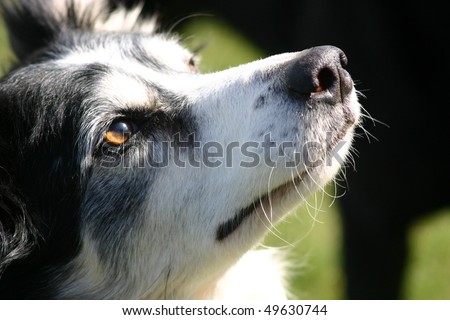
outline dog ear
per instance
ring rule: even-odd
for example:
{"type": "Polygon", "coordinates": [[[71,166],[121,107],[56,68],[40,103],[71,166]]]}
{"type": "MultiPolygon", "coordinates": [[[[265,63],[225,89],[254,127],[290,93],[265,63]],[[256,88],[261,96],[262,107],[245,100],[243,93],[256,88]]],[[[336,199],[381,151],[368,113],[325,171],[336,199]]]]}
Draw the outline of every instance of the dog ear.
{"type": "Polygon", "coordinates": [[[54,39],[59,31],[59,25],[56,14],[50,11],[45,5],[49,1],[29,0],[25,0],[18,3],[15,1],[4,1],[1,5],[2,13],[8,30],[9,38],[13,51],[19,60],[22,60],[36,51],[45,46],[54,39]]]}
{"type": "Polygon", "coordinates": [[[10,0],[3,0],[0,6],[9,34],[10,42],[14,52],[19,60],[24,59],[53,41],[61,34],[71,29],[95,31],[136,31],[148,33],[153,33],[156,28],[156,17],[146,20],[141,20],[140,15],[143,5],[138,5],[132,9],[128,10],[123,7],[118,7],[111,13],[111,3],[106,0],[22,0],[18,1],[10,0]]]}
{"type": "Polygon", "coordinates": [[[104,2],[91,0],[22,0],[18,1],[10,0],[5,0],[0,4],[3,15],[8,31],[10,43],[15,54],[19,60],[23,60],[35,52],[45,47],[57,38],[61,33],[70,29],[91,29],[96,18],[105,12],[104,2]]]}

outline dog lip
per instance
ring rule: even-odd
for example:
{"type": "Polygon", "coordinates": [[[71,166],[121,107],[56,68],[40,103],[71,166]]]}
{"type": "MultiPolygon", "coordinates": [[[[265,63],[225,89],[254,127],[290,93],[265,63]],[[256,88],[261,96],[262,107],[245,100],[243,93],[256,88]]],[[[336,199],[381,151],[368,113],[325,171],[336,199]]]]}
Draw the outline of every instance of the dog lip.
{"type": "Polygon", "coordinates": [[[254,212],[257,206],[257,202],[260,202],[259,197],[258,199],[250,204],[250,205],[239,210],[237,214],[232,218],[223,223],[217,228],[216,235],[216,241],[222,241],[235,231],[241,224],[247,218],[254,212]]]}
{"type": "Polygon", "coordinates": [[[222,241],[230,235],[248,218],[260,208],[264,210],[264,206],[270,202],[269,195],[274,196],[280,198],[289,190],[296,187],[300,183],[307,172],[303,172],[293,179],[273,189],[267,193],[260,197],[259,197],[249,205],[240,209],[235,216],[223,223],[217,228],[216,235],[216,241],[222,241]]]}

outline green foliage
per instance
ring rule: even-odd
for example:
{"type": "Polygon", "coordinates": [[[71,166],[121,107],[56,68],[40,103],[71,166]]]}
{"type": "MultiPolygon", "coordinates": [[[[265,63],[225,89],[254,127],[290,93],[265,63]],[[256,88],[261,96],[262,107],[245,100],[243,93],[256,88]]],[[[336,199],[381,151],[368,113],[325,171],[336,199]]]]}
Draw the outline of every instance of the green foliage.
{"type": "Polygon", "coordinates": [[[0,76],[5,73],[8,67],[10,66],[13,59],[13,55],[10,49],[8,44],[8,40],[4,24],[2,19],[0,19],[0,76]]]}
{"type": "Polygon", "coordinates": [[[412,229],[410,234],[411,252],[410,263],[406,274],[405,297],[412,299],[450,299],[450,210],[443,210],[438,212],[434,215],[418,222],[412,229]]]}
{"type": "Polygon", "coordinates": [[[202,72],[212,72],[225,69],[255,60],[266,56],[263,51],[259,49],[238,33],[231,29],[222,21],[217,18],[195,18],[183,27],[182,38],[187,46],[192,50],[194,50],[199,47],[204,47],[199,54],[202,59],[200,67],[202,72]]]}

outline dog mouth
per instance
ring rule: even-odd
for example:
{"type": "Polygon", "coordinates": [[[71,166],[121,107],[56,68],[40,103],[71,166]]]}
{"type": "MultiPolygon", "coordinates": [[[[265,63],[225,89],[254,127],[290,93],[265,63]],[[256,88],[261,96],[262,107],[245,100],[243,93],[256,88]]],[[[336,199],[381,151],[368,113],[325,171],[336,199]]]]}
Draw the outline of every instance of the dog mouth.
{"type": "MultiPolygon", "coordinates": [[[[238,210],[234,217],[219,225],[216,232],[216,241],[222,241],[225,239],[238,229],[240,225],[256,212],[260,210],[264,212],[271,212],[271,208],[275,202],[277,202],[283,198],[283,196],[293,189],[298,187],[298,186],[303,180],[307,172],[305,171],[296,177],[264,194],[245,207],[238,210]]],[[[266,218],[270,219],[270,218],[266,213],[266,218]]]]}

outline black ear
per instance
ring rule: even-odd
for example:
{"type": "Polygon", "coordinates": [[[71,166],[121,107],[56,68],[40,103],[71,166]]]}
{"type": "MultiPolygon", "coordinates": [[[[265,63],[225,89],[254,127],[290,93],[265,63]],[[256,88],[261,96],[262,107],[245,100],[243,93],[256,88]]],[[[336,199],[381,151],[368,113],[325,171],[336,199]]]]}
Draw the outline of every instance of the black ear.
{"type": "Polygon", "coordinates": [[[10,43],[14,52],[19,60],[22,60],[40,49],[45,47],[50,43],[57,38],[59,34],[71,29],[93,30],[95,22],[105,20],[109,15],[108,0],[60,0],[0,0],[0,6],[9,34],[10,43]]]}
{"type": "MultiPolygon", "coordinates": [[[[49,8],[50,1],[42,0],[23,0],[18,3],[15,1],[3,1],[1,4],[2,13],[9,33],[9,39],[13,50],[19,60],[23,60],[29,55],[50,43],[57,35],[60,29],[60,25],[57,14],[49,8]]],[[[60,1],[64,4],[64,0],[60,1]]]]}
{"type": "Polygon", "coordinates": [[[144,0],[137,1],[141,4],[127,11],[124,6],[114,5],[113,0],[0,0],[0,8],[8,29],[11,46],[17,58],[22,61],[35,52],[45,47],[57,38],[60,34],[72,29],[95,31],[138,31],[152,34],[156,28],[156,17],[142,21],[140,17],[140,13],[144,5],[144,0]]]}

